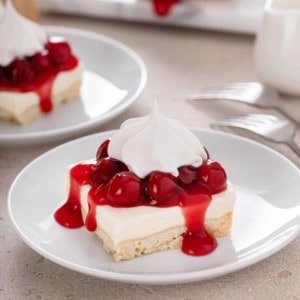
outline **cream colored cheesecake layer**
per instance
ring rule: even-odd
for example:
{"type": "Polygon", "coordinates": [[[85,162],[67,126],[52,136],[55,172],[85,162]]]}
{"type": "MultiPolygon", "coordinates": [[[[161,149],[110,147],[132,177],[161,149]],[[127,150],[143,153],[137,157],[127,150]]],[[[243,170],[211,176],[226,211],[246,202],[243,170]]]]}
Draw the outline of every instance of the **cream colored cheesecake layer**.
{"type": "MultiPolygon", "coordinates": [[[[0,91],[0,108],[12,115],[19,116],[32,107],[39,105],[39,97],[37,93],[33,92],[27,92],[23,93],[19,92],[12,92],[0,91]]],[[[52,93],[52,98],[69,90],[76,82],[80,82],[82,77],[83,69],[83,64],[79,63],[77,67],[69,71],[63,71],[58,74],[55,79],[53,84],[52,93]]]]}
{"type": "MultiPolygon", "coordinates": [[[[96,218],[98,226],[96,232],[97,235],[101,236],[100,232],[100,228],[109,236],[112,243],[115,246],[125,241],[130,240],[139,239],[162,232],[174,227],[185,226],[185,220],[181,208],[177,206],[167,208],[163,208],[144,206],[125,208],[115,208],[108,205],[97,206],[96,213],[96,218]]],[[[227,189],[221,193],[213,195],[211,203],[206,213],[206,220],[211,219],[217,219],[221,218],[228,213],[232,213],[235,200],[235,193],[231,184],[228,184],[227,189]]],[[[85,185],[81,191],[81,197],[82,213],[85,220],[88,210],[87,196],[91,186],[85,185]]]]}

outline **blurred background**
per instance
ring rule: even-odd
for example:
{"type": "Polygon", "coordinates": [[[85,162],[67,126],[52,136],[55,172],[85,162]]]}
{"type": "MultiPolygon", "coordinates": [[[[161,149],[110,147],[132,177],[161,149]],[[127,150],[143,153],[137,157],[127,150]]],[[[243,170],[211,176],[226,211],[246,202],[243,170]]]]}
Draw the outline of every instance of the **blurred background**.
{"type": "Polygon", "coordinates": [[[266,1],[264,0],[164,0],[66,0],[62,1],[58,0],[14,0],[16,7],[27,16],[37,19],[36,7],[42,13],[53,13],[68,14],[82,16],[91,16],[97,18],[121,19],[126,21],[143,22],[161,24],[166,24],[180,26],[237,32],[251,34],[255,33],[258,27],[259,21],[263,13],[263,7],[266,1]]]}

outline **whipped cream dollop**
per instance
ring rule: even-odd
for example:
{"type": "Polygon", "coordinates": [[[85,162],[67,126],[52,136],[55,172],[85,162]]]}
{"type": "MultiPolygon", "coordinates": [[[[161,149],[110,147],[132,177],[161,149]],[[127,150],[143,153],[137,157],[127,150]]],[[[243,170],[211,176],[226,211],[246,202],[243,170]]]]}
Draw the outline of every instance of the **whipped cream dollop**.
{"type": "Polygon", "coordinates": [[[117,159],[123,162],[137,175],[141,178],[143,178],[153,171],[157,171],[166,172],[178,177],[178,167],[185,165],[192,165],[195,167],[199,167],[207,157],[207,155],[202,145],[196,136],[181,123],[179,121],[165,118],[160,111],[156,102],[155,103],[152,112],[148,116],[130,119],[124,122],[121,126],[120,130],[113,135],[108,148],[108,153],[110,157],[117,159]]]}
{"type": "Polygon", "coordinates": [[[18,57],[31,56],[38,52],[42,51],[47,40],[47,36],[45,31],[39,25],[24,17],[19,14],[15,9],[11,1],[12,0],[6,0],[6,6],[4,7],[0,16],[0,66],[5,66],[9,65],[12,61],[18,57]]]}

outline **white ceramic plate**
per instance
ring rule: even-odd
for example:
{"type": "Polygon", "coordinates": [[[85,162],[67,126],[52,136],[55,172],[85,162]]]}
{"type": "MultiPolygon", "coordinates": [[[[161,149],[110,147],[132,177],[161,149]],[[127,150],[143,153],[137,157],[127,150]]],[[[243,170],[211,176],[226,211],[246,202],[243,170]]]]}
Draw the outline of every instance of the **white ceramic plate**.
{"type": "Polygon", "coordinates": [[[68,166],[76,162],[94,157],[98,145],[112,133],[106,132],[89,136],[64,144],[42,155],[27,166],[16,178],[9,192],[8,206],[11,219],[22,239],[33,249],[50,260],[73,270],[102,278],[126,282],[161,284],[186,282],[207,279],[238,270],[266,258],[286,245],[295,238],[299,230],[300,220],[300,170],[284,157],[271,149],[252,141],[232,135],[214,131],[193,130],[210,152],[212,158],[221,162],[227,171],[229,178],[237,190],[237,199],[234,212],[233,229],[231,237],[218,238],[219,246],[212,254],[202,257],[194,257],[183,254],[180,250],[171,250],[143,256],[130,261],[116,263],[102,248],[102,242],[92,233],[83,228],[75,230],[66,229],[57,224],[53,217],[54,211],[66,200],[66,178],[68,166]]]}
{"type": "Polygon", "coordinates": [[[46,27],[47,32],[51,35],[60,35],[65,37],[71,43],[73,51],[84,63],[86,72],[84,74],[80,97],[55,109],[52,113],[45,115],[35,122],[26,127],[22,127],[16,124],[0,121],[0,145],[11,145],[49,142],[61,138],[66,138],[84,133],[89,130],[97,127],[117,116],[136,100],[143,90],[146,82],[147,74],[144,64],[139,56],[128,47],[110,38],[91,32],[68,28],[60,27],[46,27]]]}

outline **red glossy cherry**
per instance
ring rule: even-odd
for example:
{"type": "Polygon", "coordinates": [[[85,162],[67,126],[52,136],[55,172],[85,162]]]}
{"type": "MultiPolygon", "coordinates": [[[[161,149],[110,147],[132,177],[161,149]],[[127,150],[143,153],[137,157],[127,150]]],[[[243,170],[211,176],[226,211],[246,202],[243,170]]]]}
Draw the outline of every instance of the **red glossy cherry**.
{"type": "Polygon", "coordinates": [[[34,55],[31,59],[31,61],[34,67],[37,72],[42,72],[50,68],[51,66],[51,60],[48,51],[45,51],[38,53],[34,55]]]}
{"type": "Polygon", "coordinates": [[[26,60],[22,59],[16,59],[9,65],[8,70],[10,80],[13,84],[28,83],[32,82],[35,76],[35,73],[33,67],[26,60]]]}
{"type": "Polygon", "coordinates": [[[207,186],[203,184],[199,181],[198,180],[188,184],[183,184],[182,187],[187,194],[190,195],[208,194],[209,195],[211,194],[210,190],[207,186]]]}
{"type": "Polygon", "coordinates": [[[140,201],[142,192],[142,180],[139,178],[132,172],[126,171],[128,172],[122,172],[118,173],[113,177],[109,183],[108,194],[108,199],[111,204],[119,206],[128,206],[136,204],[140,201]]]}
{"type": "Polygon", "coordinates": [[[108,181],[116,174],[123,171],[128,171],[128,169],[126,165],[119,161],[118,160],[107,157],[108,158],[103,158],[97,162],[93,169],[92,174],[91,172],[90,180],[92,184],[102,184],[108,181]]]}
{"type": "Polygon", "coordinates": [[[5,72],[5,68],[4,67],[0,67],[0,84],[5,84],[7,81],[7,77],[5,72]]]}
{"type": "Polygon", "coordinates": [[[225,171],[221,165],[217,162],[209,160],[205,164],[198,168],[197,173],[199,182],[209,188],[212,194],[218,193],[226,189],[227,183],[227,176],[225,171]]]}
{"type": "Polygon", "coordinates": [[[151,198],[151,200],[161,204],[167,203],[171,205],[177,205],[179,202],[181,188],[177,185],[177,178],[170,174],[157,171],[153,171],[150,175],[146,184],[145,190],[147,195],[151,198]]]}
{"type": "Polygon", "coordinates": [[[110,142],[110,139],[108,139],[104,141],[99,147],[97,151],[96,157],[97,161],[98,161],[103,158],[108,157],[108,146],[110,142]]]}
{"type": "Polygon", "coordinates": [[[187,184],[191,183],[193,181],[197,178],[197,175],[196,168],[192,166],[183,166],[178,169],[179,171],[179,178],[182,183],[187,184]]]}
{"type": "Polygon", "coordinates": [[[64,38],[60,37],[50,37],[46,46],[49,52],[49,54],[52,60],[57,64],[62,64],[64,63],[70,58],[71,54],[71,50],[70,46],[66,40],[64,38]]]}
{"type": "Polygon", "coordinates": [[[93,200],[94,200],[94,204],[99,205],[104,204],[102,203],[106,204],[108,188],[109,186],[109,181],[108,181],[104,184],[102,184],[96,187],[96,189],[94,195],[95,196],[93,200]]]}

